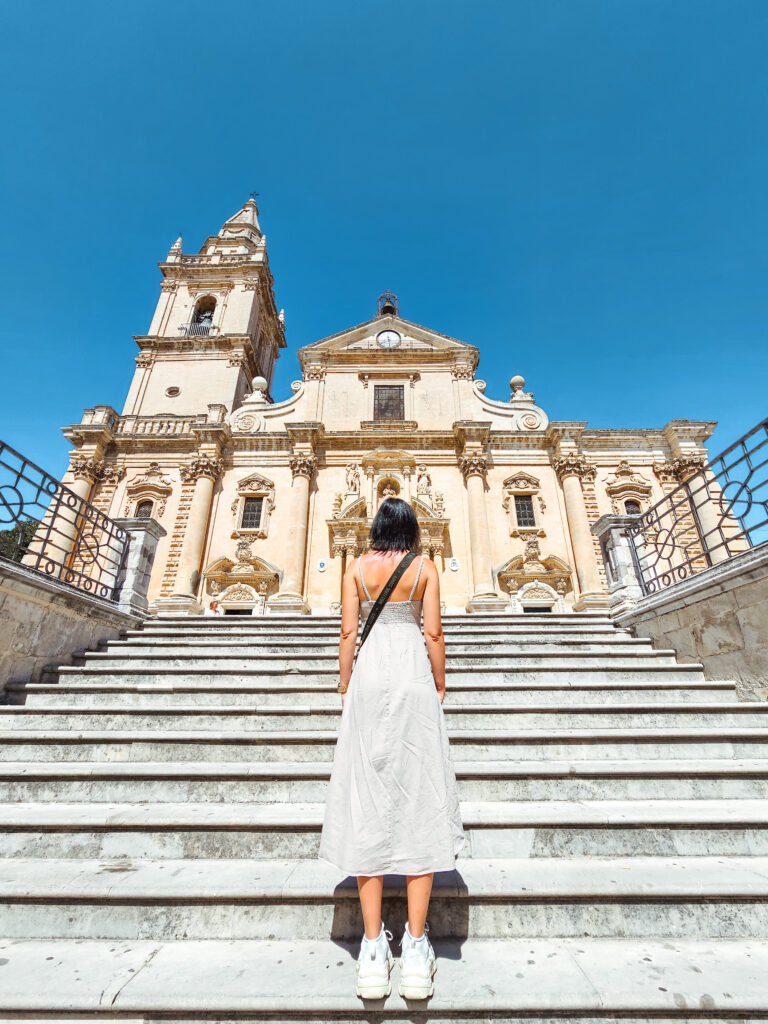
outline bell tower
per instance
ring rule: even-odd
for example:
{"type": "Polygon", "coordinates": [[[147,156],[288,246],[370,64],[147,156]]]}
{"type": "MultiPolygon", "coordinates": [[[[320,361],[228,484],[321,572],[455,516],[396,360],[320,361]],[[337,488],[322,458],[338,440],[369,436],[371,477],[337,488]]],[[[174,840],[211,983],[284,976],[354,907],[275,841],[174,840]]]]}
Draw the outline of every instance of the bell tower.
{"type": "Polygon", "coordinates": [[[223,405],[231,413],[251,390],[253,378],[264,377],[270,387],[279,350],[286,346],[283,313],[276,310],[265,236],[261,233],[256,202],[252,198],[224,224],[217,235],[207,237],[198,254],[184,254],[180,237],[159,265],[163,278],[160,297],[147,335],[134,337],[139,349],[134,376],[122,415],[187,415],[204,412],[209,404],[223,405]]]}

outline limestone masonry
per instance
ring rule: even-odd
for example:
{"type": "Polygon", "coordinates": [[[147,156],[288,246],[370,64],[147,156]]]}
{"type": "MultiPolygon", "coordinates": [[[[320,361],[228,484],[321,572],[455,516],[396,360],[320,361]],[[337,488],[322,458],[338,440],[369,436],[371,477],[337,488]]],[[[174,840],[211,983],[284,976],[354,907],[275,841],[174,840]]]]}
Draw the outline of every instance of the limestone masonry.
{"type": "Polygon", "coordinates": [[[660,499],[707,461],[704,445],[715,423],[674,420],[662,428],[590,429],[585,422],[551,422],[519,376],[512,376],[508,400],[491,399],[477,373],[480,352],[474,346],[400,318],[395,295],[381,295],[377,317],[299,349],[302,376],[287,399],[273,401],[270,392],[276,358],[286,345],[283,314],[276,309],[266,246],[252,198],[194,255],[185,255],[179,238],[162,264],[161,295],[147,335],[137,336],[136,368],[121,415],[109,406],[95,406],[63,431],[73,446],[65,483],[112,517],[154,517],[167,531],[159,544],[149,591],[152,612],[198,614],[215,596],[227,612],[337,612],[345,562],[365,549],[369,523],[381,500],[392,493],[410,501],[420,521],[424,548],[439,566],[446,611],[597,611],[607,606],[606,577],[598,541],[589,528],[605,513],[637,513],[660,499]]]}

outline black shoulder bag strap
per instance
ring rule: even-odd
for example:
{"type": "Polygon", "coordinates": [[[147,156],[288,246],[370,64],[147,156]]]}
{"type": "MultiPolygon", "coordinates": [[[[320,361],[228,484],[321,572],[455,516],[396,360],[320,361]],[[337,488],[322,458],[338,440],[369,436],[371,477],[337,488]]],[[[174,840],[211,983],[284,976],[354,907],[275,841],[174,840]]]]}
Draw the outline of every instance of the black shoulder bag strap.
{"type": "Polygon", "coordinates": [[[411,551],[404,556],[398,564],[377,598],[367,618],[358,648],[358,654],[367,637],[398,582],[408,567],[412,563],[416,556],[415,552],[411,551]]]}

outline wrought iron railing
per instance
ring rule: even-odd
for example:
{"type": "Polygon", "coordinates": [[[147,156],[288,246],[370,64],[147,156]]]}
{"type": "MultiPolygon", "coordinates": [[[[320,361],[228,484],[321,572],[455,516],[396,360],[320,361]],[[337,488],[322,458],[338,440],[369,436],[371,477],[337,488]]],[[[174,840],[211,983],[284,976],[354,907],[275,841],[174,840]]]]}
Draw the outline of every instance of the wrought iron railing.
{"type": "Polygon", "coordinates": [[[128,546],[128,533],[105,514],[9,446],[0,441],[0,557],[8,559],[49,578],[53,577],[70,586],[111,601],[117,600],[118,575],[128,546]]]}
{"type": "Polygon", "coordinates": [[[184,336],[208,336],[214,333],[215,329],[211,323],[188,323],[179,325],[180,334],[184,336]]]}
{"type": "Polygon", "coordinates": [[[638,518],[628,529],[636,569],[644,593],[652,594],[757,545],[768,542],[768,419],[766,419],[638,518]]]}

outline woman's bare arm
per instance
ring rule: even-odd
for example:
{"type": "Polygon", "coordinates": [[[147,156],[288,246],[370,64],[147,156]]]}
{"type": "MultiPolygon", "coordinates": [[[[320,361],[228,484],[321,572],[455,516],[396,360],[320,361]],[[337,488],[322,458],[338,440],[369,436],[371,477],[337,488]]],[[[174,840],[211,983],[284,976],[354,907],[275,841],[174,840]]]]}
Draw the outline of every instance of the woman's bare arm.
{"type": "Polygon", "coordinates": [[[423,597],[422,614],[424,633],[428,653],[439,698],[442,704],[445,694],[445,644],[441,621],[439,575],[432,560],[424,560],[424,574],[426,578],[426,586],[423,597]]]}
{"type": "MultiPolygon", "coordinates": [[[[351,676],[358,631],[359,611],[359,598],[355,578],[357,559],[350,563],[345,573],[342,585],[342,611],[339,652],[339,661],[340,681],[343,686],[347,686],[351,676]]],[[[342,707],[346,696],[342,693],[342,707]]]]}

